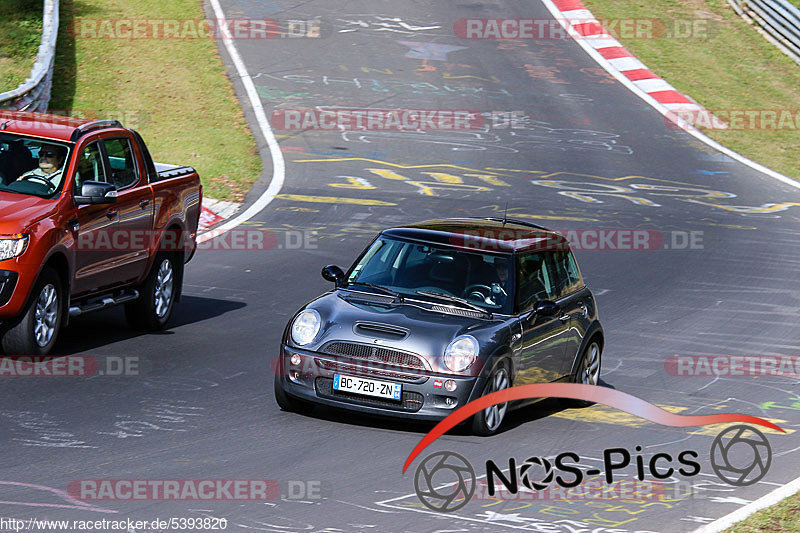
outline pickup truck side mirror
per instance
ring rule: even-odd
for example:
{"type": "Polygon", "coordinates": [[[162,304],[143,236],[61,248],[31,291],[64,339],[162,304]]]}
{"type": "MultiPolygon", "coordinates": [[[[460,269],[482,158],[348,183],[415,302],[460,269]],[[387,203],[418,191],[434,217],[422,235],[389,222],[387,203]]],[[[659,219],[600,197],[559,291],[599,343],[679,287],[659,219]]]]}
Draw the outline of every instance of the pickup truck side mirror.
{"type": "Polygon", "coordinates": [[[109,204],[117,202],[117,193],[116,188],[113,184],[97,181],[87,181],[82,184],[81,191],[81,195],[74,196],[75,205],[104,204],[109,204]]]}
{"type": "Polygon", "coordinates": [[[321,273],[323,278],[329,281],[334,283],[338,287],[344,278],[344,273],[341,268],[335,265],[328,265],[322,269],[321,273]]]}

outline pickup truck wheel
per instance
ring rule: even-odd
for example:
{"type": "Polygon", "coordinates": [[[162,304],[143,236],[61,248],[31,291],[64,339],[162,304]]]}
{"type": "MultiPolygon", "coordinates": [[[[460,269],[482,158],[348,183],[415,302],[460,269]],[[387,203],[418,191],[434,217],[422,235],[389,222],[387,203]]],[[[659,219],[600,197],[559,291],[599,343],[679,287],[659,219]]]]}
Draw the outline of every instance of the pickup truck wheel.
{"type": "Polygon", "coordinates": [[[125,305],[125,313],[130,324],[135,327],[156,331],[164,329],[170,317],[174,305],[174,301],[177,288],[176,283],[176,265],[175,254],[163,253],[158,254],[144,283],[141,287],[141,294],[139,299],[125,305]]]}
{"type": "Polygon", "coordinates": [[[5,333],[2,339],[2,345],[6,354],[15,355],[46,355],[55,344],[62,321],[63,308],[62,304],[63,292],[60,279],[54,270],[48,268],[43,270],[32,292],[32,298],[25,313],[20,321],[5,333]]]}

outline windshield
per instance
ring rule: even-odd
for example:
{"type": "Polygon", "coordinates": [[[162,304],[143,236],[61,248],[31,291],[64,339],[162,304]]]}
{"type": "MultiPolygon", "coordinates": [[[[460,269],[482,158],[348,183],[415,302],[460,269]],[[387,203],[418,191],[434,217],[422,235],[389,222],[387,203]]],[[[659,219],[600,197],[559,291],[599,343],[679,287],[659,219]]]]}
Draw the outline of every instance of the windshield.
{"type": "Polygon", "coordinates": [[[348,278],[348,283],[367,283],[377,285],[396,292],[403,296],[411,296],[423,299],[432,298],[418,292],[429,292],[464,299],[470,303],[495,312],[510,313],[512,301],[510,258],[506,256],[479,253],[448,247],[402,241],[384,237],[379,237],[353,268],[348,278]]]}
{"type": "Polygon", "coordinates": [[[7,133],[0,133],[0,191],[48,197],[61,190],[64,179],[65,165],[69,155],[69,145],[54,141],[44,140],[7,133]]]}

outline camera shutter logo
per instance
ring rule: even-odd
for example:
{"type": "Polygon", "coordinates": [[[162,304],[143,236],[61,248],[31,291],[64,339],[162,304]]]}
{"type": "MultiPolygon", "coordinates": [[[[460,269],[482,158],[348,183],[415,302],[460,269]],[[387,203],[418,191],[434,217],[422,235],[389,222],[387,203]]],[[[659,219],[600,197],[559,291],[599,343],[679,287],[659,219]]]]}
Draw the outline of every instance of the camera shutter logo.
{"type": "Polygon", "coordinates": [[[454,452],[444,451],[432,454],[419,464],[415,472],[414,483],[416,493],[421,502],[428,508],[438,512],[451,512],[462,508],[469,502],[475,491],[476,486],[475,473],[471,464],[462,456],[454,452]],[[438,473],[443,478],[447,478],[448,482],[438,487],[434,478],[438,473]],[[456,480],[452,481],[454,476],[456,480]]]}
{"type": "Polygon", "coordinates": [[[721,432],[715,439],[712,445],[710,454],[711,464],[714,471],[720,479],[731,485],[738,486],[750,486],[764,477],[770,468],[772,457],[772,452],[770,444],[764,434],[752,427],[744,425],[735,425],[721,432]],[[741,461],[743,455],[746,460],[741,461]],[[724,440],[727,435],[730,439],[724,440]]]}
{"type": "Polygon", "coordinates": [[[525,462],[520,469],[520,477],[523,485],[531,490],[543,490],[547,488],[552,481],[554,474],[552,465],[549,460],[543,457],[530,457],[525,462]],[[541,482],[532,481],[529,476],[529,472],[535,463],[544,469],[545,475],[541,480],[541,482]]]}

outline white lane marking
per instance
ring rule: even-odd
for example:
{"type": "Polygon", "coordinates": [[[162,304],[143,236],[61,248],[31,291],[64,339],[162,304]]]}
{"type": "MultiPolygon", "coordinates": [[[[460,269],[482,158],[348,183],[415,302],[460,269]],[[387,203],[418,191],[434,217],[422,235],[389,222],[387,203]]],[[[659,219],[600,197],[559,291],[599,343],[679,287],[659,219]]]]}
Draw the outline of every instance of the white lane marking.
{"type": "MultiPolygon", "coordinates": [[[[589,40],[583,38],[575,29],[569,26],[563,18],[566,14],[559,10],[551,0],[542,0],[544,5],[566,30],[579,46],[583,48],[586,53],[608,72],[617,79],[626,87],[657,110],[663,115],[667,115],[669,109],[640,89],[623,74],[613,66],[614,62],[622,65],[622,60],[618,59],[608,61],[590,45],[589,40]]],[[[800,189],[800,182],[788,177],[751,160],[721,145],[695,128],[687,128],[685,131],[702,142],[724,154],[751,168],[783,183],[791,186],[800,189]]],[[[590,11],[586,18],[594,18],[590,11]]],[[[641,68],[647,68],[637,60],[641,64],[641,68]]],[[[633,58],[620,58],[625,60],[633,58]]]]}
{"type": "Polygon", "coordinates": [[[228,53],[232,60],[246,92],[262,134],[266,141],[272,158],[273,172],[270,183],[266,191],[244,212],[232,219],[225,222],[219,227],[204,233],[196,239],[199,244],[230,230],[253,217],[265,208],[281,190],[285,179],[285,162],[274,134],[270,126],[263,106],[254,84],[235,45],[223,11],[218,0],[209,0],[216,17],[219,21],[223,21],[221,25],[223,32],[222,40],[228,53]]]}
{"type": "Polygon", "coordinates": [[[737,510],[718,519],[702,527],[695,530],[694,533],[717,533],[746,518],[755,512],[770,506],[800,491],[800,477],[776,489],[764,496],[742,507],[737,510]]]}

